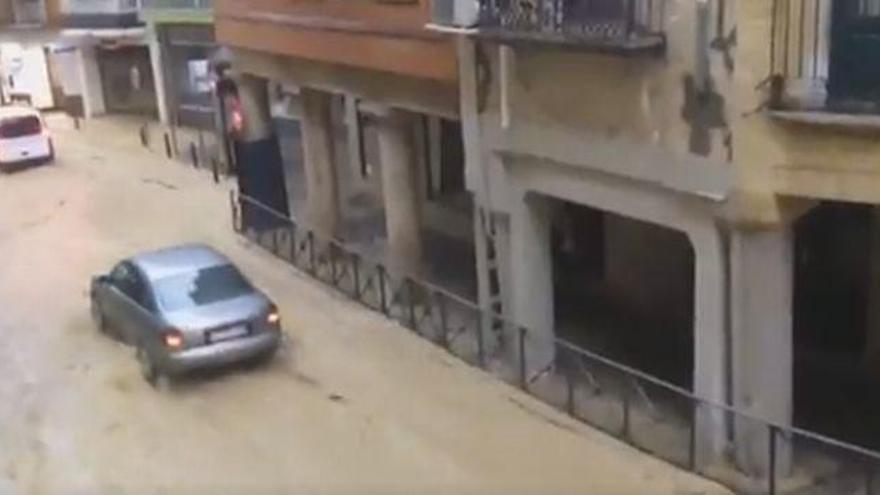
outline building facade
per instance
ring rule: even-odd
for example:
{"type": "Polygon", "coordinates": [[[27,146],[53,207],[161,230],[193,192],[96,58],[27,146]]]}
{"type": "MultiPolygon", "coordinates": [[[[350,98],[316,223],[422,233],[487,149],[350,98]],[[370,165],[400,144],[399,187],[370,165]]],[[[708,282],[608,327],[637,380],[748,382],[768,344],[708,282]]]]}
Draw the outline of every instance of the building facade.
{"type": "Polygon", "coordinates": [[[26,77],[29,87],[22,92],[34,95],[46,93],[44,86],[50,86],[51,102],[41,96],[29,99],[42,108],[62,108],[74,115],[90,117],[110,112],[150,116],[156,113],[155,96],[144,29],[139,20],[139,2],[131,0],[103,0],[98,2],[79,0],[10,0],[6,8],[0,7],[0,12],[9,12],[8,21],[0,31],[0,41],[5,42],[8,53],[34,53],[27,60],[35,60],[37,52],[42,53],[41,69],[26,69],[23,74],[45,74],[38,83],[33,77],[26,77]]]}
{"type": "MultiPolygon", "coordinates": [[[[432,158],[432,141],[440,155],[457,146],[443,140],[443,121],[458,133],[468,235],[475,265],[475,296],[484,309],[500,312],[529,329],[530,378],[557,364],[555,339],[560,336],[686,388],[708,403],[723,404],[775,424],[806,426],[880,448],[880,440],[864,430],[834,430],[842,409],[823,407],[835,393],[870,398],[880,339],[877,209],[880,190],[876,137],[880,73],[873,62],[880,25],[880,3],[870,0],[533,0],[517,2],[459,0],[395,2],[299,2],[219,0],[215,13],[217,41],[230,49],[245,115],[244,143],[270,142],[274,135],[270,107],[275,87],[293,88],[301,131],[305,221],[326,235],[349,240],[343,225],[350,188],[339,177],[377,165],[388,261],[396,271],[423,274],[431,186],[455,175],[455,160],[432,158]],[[420,131],[419,116],[430,117],[420,131]],[[340,147],[339,121],[346,143],[340,147]]],[[[741,469],[766,476],[768,432],[708,411],[696,410],[699,464],[710,467],[732,452],[741,469]]],[[[854,400],[850,410],[871,425],[878,405],[854,400]]]]}
{"type": "MultiPolygon", "coordinates": [[[[555,360],[553,338],[563,335],[691,389],[695,395],[782,424],[819,425],[810,415],[821,395],[805,391],[812,386],[825,391],[871,374],[866,369],[831,370],[824,385],[803,381],[835,358],[860,362],[876,342],[875,209],[879,187],[875,138],[877,72],[868,61],[877,55],[878,7],[872,2],[807,0],[502,2],[485,0],[476,9],[466,1],[436,9],[435,23],[457,33],[468,185],[485,226],[477,244],[480,300],[545,335],[531,343],[537,371],[555,360]],[[602,303],[577,313],[590,297],[602,303]],[[686,363],[677,370],[666,367],[670,361],[686,363]]],[[[741,466],[757,470],[766,463],[766,438],[744,424],[727,424],[719,417],[706,417],[698,433],[704,463],[722,455],[731,439],[741,466]]],[[[854,433],[850,440],[865,443],[867,436],[854,433]]]]}
{"type": "Polygon", "coordinates": [[[211,1],[201,0],[186,2],[151,0],[144,3],[142,13],[148,32],[152,70],[157,90],[159,120],[163,123],[205,129],[213,129],[215,112],[210,64],[216,50],[213,21],[213,7],[211,1]]]}
{"type": "Polygon", "coordinates": [[[280,101],[299,122],[295,137],[280,135],[284,155],[294,147],[301,150],[301,167],[286,165],[285,176],[297,183],[287,186],[293,212],[327,236],[353,242],[380,253],[399,273],[432,273],[442,257],[458,252],[470,260],[459,264],[462,275],[449,282],[465,292],[472,291],[473,266],[472,251],[472,237],[470,205],[463,186],[463,161],[459,119],[458,82],[455,46],[451,36],[426,30],[430,6],[426,1],[381,2],[297,2],[224,0],[216,3],[215,24],[218,41],[230,49],[233,70],[239,75],[239,96],[246,110],[244,142],[262,142],[279,133],[273,127],[269,101],[280,101]],[[439,252],[431,252],[432,245],[452,246],[439,252]]]}
{"type": "MultiPolygon", "coordinates": [[[[90,117],[108,113],[127,114],[151,117],[156,114],[156,92],[154,88],[145,29],[139,18],[140,4],[134,0],[104,0],[97,2],[82,0],[61,0],[60,15],[60,35],[56,41],[53,51],[58,55],[54,61],[60,72],[79,74],[79,78],[65,78],[70,84],[64,87],[65,95],[72,96],[72,101],[81,100],[81,114],[90,117]]],[[[76,114],[80,109],[74,107],[68,110],[76,114]]]]}

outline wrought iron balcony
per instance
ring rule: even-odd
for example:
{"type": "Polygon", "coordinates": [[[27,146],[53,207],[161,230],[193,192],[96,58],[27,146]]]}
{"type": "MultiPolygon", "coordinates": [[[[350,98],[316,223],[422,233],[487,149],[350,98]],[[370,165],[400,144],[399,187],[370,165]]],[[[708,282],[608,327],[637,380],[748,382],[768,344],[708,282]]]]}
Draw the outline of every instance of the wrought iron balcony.
{"type": "Polygon", "coordinates": [[[666,41],[664,30],[665,0],[479,0],[480,13],[478,22],[480,35],[513,42],[528,41],[572,45],[619,51],[663,51],[666,41]]]}
{"type": "Polygon", "coordinates": [[[7,15],[5,20],[13,27],[26,27],[41,26],[45,24],[47,20],[46,11],[46,3],[42,0],[9,0],[3,3],[3,10],[7,15]]]}
{"type": "Polygon", "coordinates": [[[213,9],[213,0],[143,0],[143,6],[144,10],[162,9],[200,10],[208,10],[213,9]]]}
{"type": "Polygon", "coordinates": [[[99,1],[81,0],[62,0],[60,10],[61,22],[64,27],[85,29],[102,28],[120,28],[131,27],[139,25],[138,13],[140,5],[138,0],[103,0],[99,1]]]}

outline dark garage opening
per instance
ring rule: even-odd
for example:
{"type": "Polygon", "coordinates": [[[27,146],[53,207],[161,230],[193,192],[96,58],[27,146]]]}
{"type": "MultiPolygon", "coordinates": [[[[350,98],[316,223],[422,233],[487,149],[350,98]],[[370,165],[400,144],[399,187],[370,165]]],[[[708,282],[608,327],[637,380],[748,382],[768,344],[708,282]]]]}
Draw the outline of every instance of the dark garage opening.
{"type": "Polygon", "coordinates": [[[557,330],[560,336],[574,343],[688,389],[693,389],[694,252],[687,236],[681,232],[568,202],[559,202],[555,210],[553,232],[554,284],[557,330]]]}
{"type": "Polygon", "coordinates": [[[794,420],[797,425],[857,444],[880,449],[880,382],[876,373],[870,372],[865,351],[868,322],[873,214],[870,207],[846,203],[826,202],[816,207],[795,223],[794,330],[794,420]]]}

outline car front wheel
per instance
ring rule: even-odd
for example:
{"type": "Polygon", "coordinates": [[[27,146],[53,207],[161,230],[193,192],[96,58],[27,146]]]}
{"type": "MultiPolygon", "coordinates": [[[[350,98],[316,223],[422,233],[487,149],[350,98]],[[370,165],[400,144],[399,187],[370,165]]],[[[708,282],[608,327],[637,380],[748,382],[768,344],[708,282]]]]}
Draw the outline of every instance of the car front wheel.
{"type": "Polygon", "coordinates": [[[92,298],[91,305],[91,312],[92,318],[98,330],[103,334],[109,334],[107,323],[102,310],[99,304],[92,298]]]}

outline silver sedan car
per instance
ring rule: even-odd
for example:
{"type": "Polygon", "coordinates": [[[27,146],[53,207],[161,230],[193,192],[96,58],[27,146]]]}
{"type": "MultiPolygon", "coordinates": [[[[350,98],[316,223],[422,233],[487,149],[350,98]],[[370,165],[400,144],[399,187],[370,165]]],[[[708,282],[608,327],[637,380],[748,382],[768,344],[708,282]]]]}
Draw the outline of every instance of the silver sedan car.
{"type": "Polygon", "coordinates": [[[186,245],[146,253],[121,261],[106,275],[94,277],[91,284],[91,308],[93,317],[100,330],[134,346],[143,375],[154,386],[162,377],[171,378],[193,370],[228,365],[244,361],[270,360],[279,346],[281,330],[280,316],[276,307],[265,294],[254,288],[240,272],[225,256],[204,245],[186,245]]]}

